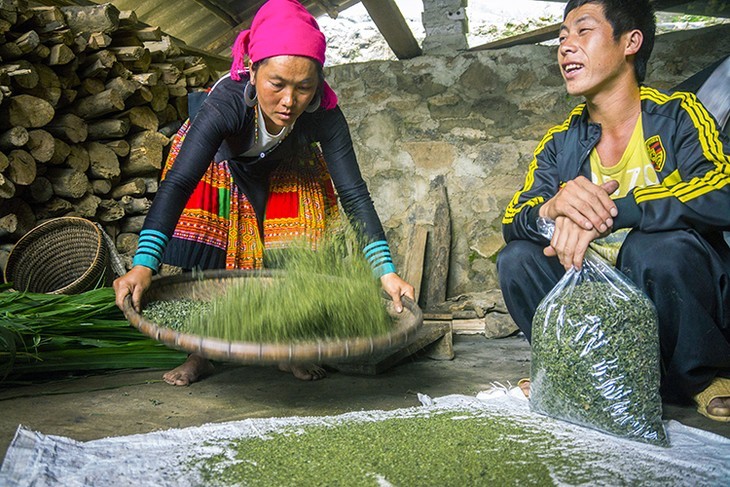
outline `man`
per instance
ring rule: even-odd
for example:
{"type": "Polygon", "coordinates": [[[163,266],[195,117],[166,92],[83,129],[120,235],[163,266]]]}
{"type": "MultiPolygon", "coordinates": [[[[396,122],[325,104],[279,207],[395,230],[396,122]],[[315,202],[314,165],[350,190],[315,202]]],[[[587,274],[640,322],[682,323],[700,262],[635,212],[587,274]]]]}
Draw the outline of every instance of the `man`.
{"type": "Polygon", "coordinates": [[[719,421],[730,421],[730,250],[721,232],[730,229],[730,141],[718,131],[716,122],[691,93],[668,94],[642,85],[654,40],[655,18],[649,0],[569,0],[566,6],[559,39],[558,62],[569,94],[584,97],[585,102],[574,109],[565,122],[549,130],[536,149],[524,185],[510,202],[503,220],[503,234],[507,243],[497,262],[502,291],[510,313],[529,341],[534,312],[541,300],[572,265],[579,269],[589,244],[596,247],[651,298],[657,308],[662,361],[662,396],[669,401],[695,400],[699,413],[719,421]],[[550,242],[538,233],[536,223],[539,216],[555,221],[555,232],[550,242]]]}

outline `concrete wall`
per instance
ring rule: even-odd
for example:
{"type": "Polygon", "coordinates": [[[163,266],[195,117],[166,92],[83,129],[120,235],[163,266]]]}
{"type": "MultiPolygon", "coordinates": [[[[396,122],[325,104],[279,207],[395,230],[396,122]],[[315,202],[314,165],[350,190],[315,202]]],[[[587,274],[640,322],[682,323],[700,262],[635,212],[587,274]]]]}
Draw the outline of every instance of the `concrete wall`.
{"type": "MultiPolygon", "coordinates": [[[[407,61],[379,61],[333,67],[327,73],[349,122],[360,165],[395,253],[396,263],[401,266],[407,251],[406,243],[415,223],[438,223],[439,217],[433,215],[434,199],[429,189],[433,180],[441,175],[446,183],[452,222],[452,242],[448,296],[497,287],[495,257],[504,244],[501,234],[501,216],[510,198],[520,188],[535,147],[548,128],[563,121],[572,107],[581,101],[567,96],[556,63],[556,47],[535,45],[461,54],[453,57],[423,56],[407,61]]],[[[658,88],[670,88],[721,58],[730,54],[730,24],[700,30],[676,32],[658,37],[647,77],[648,84],[658,88]]]]}

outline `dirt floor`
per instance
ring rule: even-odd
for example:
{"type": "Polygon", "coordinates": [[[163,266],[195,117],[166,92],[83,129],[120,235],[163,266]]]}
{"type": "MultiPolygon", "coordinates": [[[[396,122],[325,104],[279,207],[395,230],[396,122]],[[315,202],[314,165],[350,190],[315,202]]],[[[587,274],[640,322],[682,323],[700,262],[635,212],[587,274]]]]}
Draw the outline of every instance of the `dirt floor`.
{"type": "MultiPolygon", "coordinates": [[[[448,361],[433,360],[419,354],[409,357],[396,366],[378,375],[353,375],[332,371],[326,379],[314,382],[303,382],[271,366],[264,367],[221,364],[212,376],[189,387],[172,387],[161,381],[161,370],[148,370],[99,375],[35,385],[0,388],[0,458],[3,458],[19,424],[45,434],[59,435],[82,441],[112,436],[119,436],[249,418],[332,415],[361,410],[388,410],[419,405],[417,392],[436,397],[452,394],[473,395],[495,382],[516,384],[517,380],[529,375],[530,347],[522,336],[488,340],[480,335],[456,335],[454,339],[455,359],[448,361]]],[[[674,419],[686,425],[707,430],[730,438],[730,424],[711,421],[699,415],[693,408],[666,405],[664,419],[674,419]]]]}

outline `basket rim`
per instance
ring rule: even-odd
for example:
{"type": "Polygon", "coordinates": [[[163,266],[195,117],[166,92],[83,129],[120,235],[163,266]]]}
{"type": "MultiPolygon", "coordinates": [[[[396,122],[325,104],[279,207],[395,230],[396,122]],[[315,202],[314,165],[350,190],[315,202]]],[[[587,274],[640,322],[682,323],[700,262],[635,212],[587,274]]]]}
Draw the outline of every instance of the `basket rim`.
{"type": "MultiPolygon", "coordinates": [[[[103,236],[100,229],[95,223],[88,219],[82,217],[70,216],[63,216],[50,219],[34,227],[19,239],[13,246],[8,256],[3,274],[3,278],[6,283],[11,282],[8,278],[8,270],[13,268],[13,255],[22,243],[25,243],[36,235],[34,234],[48,226],[59,225],[64,221],[77,223],[81,223],[94,229],[96,234],[97,239],[96,252],[91,262],[97,262],[102,251],[102,245],[104,245],[103,236]]],[[[93,269],[91,265],[81,276],[77,277],[74,281],[63,287],[46,294],[61,294],[66,290],[70,288],[78,282],[86,279],[93,269]]],[[[15,288],[15,281],[13,285],[15,288]]]]}
{"type": "MultiPolygon", "coordinates": [[[[232,341],[181,332],[152,322],[136,311],[133,306],[131,297],[128,293],[124,300],[122,310],[126,319],[143,334],[162,343],[171,348],[197,354],[212,360],[252,364],[277,364],[281,363],[294,364],[350,361],[374,356],[385,350],[406,344],[416,336],[417,332],[423,325],[422,311],[414,301],[405,296],[403,298],[403,311],[400,315],[396,314],[400,325],[391,332],[373,337],[363,337],[348,339],[336,339],[282,343],[270,342],[252,342],[232,341]]],[[[158,277],[153,280],[153,286],[158,287],[168,284],[182,283],[208,279],[228,279],[262,277],[276,277],[285,274],[280,270],[209,270],[194,275],[189,273],[158,277]]],[[[388,307],[392,309],[392,301],[388,300],[388,307]]]]}

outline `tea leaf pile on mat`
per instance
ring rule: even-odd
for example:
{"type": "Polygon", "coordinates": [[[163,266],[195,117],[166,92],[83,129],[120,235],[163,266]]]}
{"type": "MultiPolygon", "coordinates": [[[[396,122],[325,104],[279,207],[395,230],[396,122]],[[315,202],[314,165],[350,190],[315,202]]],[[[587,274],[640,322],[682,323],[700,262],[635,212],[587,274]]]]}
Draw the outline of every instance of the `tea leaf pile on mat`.
{"type": "Polygon", "coordinates": [[[146,337],[130,326],[116,306],[113,288],[106,287],[74,295],[57,295],[10,291],[0,292],[0,378],[7,376],[15,377],[32,374],[63,372],[79,372],[95,370],[158,367],[165,368],[178,365],[185,357],[184,353],[172,350],[157,342],[146,337]]]}
{"type": "Polygon", "coordinates": [[[316,252],[300,244],[279,252],[274,262],[283,271],[280,276],[270,279],[244,278],[229,287],[223,295],[208,303],[199,303],[189,300],[152,303],[142,314],[155,323],[197,335],[235,341],[287,343],[315,339],[330,339],[373,336],[387,333],[391,328],[392,322],[385,309],[381,296],[379,281],[373,277],[371,268],[354,242],[353,232],[340,231],[321,239],[316,252]]]}
{"type": "Polygon", "coordinates": [[[348,421],[333,425],[305,425],[266,433],[263,437],[238,439],[225,446],[225,453],[191,462],[191,466],[201,471],[205,485],[290,486],[294,485],[399,486],[541,485],[600,485],[602,481],[618,481],[603,470],[594,471],[587,466],[596,459],[591,451],[576,451],[567,440],[544,430],[533,430],[505,415],[480,416],[464,412],[446,412],[427,416],[395,418],[375,421],[348,421]]]}
{"type": "Polygon", "coordinates": [[[616,288],[616,283],[585,280],[576,285],[564,288],[553,296],[549,295],[537,310],[533,320],[531,408],[538,412],[617,435],[664,446],[668,443],[661,419],[662,405],[659,390],[660,373],[656,316],[653,305],[642,292],[616,288]]]}

